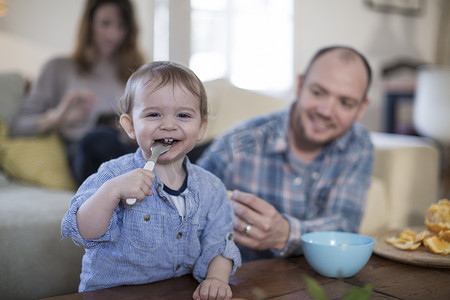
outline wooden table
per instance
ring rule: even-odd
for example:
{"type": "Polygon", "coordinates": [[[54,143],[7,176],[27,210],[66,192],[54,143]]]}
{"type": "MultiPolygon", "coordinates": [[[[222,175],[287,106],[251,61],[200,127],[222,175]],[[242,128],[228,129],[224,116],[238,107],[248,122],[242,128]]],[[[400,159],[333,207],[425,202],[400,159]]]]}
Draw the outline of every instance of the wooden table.
{"type": "MultiPolygon", "coordinates": [[[[344,294],[355,286],[360,287],[370,283],[373,287],[372,299],[450,299],[450,269],[422,267],[400,263],[384,259],[374,254],[364,268],[353,277],[344,279],[335,279],[323,277],[314,272],[310,267],[303,256],[280,260],[272,259],[255,261],[243,264],[231,279],[231,286],[234,298],[253,299],[313,299],[307,290],[303,275],[308,275],[320,283],[325,290],[329,299],[340,299],[344,294]]],[[[105,299],[192,299],[192,294],[198,284],[191,275],[143,285],[133,286],[123,286],[100,290],[47,298],[48,300],[105,299]]]]}

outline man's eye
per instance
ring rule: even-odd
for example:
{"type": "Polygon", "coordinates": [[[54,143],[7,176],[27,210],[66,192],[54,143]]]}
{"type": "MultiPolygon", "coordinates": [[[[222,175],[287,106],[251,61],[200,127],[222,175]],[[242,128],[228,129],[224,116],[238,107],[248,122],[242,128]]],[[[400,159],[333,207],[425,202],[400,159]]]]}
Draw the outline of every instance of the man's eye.
{"type": "Polygon", "coordinates": [[[343,107],[350,109],[356,106],[356,103],[354,101],[348,100],[344,100],[341,102],[343,107]]]}
{"type": "Polygon", "coordinates": [[[317,97],[321,95],[323,93],[321,91],[316,89],[312,89],[311,92],[314,96],[318,96],[317,97]]]}
{"type": "Polygon", "coordinates": [[[148,112],[147,117],[157,117],[160,115],[157,113],[149,113],[148,112]]]}

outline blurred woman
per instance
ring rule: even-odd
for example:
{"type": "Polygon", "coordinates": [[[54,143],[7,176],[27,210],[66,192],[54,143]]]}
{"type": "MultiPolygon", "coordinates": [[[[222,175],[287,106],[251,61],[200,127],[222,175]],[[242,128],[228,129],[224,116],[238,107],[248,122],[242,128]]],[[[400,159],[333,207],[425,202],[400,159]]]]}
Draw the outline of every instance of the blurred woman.
{"type": "Polygon", "coordinates": [[[46,63],[23,106],[16,117],[10,129],[11,136],[32,136],[58,132],[67,144],[69,163],[76,181],[80,183],[97,170],[101,163],[135,150],[136,146],[124,137],[116,123],[116,104],[123,91],[128,77],[145,62],[137,46],[137,28],[133,8],[129,0],[88,0],[81,21],[74,51],[72,56],[55,58],[46,63]]]}

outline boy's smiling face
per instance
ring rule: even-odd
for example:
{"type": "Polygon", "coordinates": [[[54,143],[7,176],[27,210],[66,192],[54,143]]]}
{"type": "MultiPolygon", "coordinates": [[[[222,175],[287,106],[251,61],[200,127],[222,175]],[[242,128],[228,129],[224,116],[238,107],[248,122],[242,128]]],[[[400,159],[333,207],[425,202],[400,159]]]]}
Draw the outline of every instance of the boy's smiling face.
{"type": "Polygon", "coordinates": [[[161,155],[157,162],[160,164],[168,164],[177,161],[183,161],[185,155],[195,147],[196,143],[202,139],[206,131],[207,121],[202,119],[200,112],[200,100],[181,85],[175,85],[169,84],[155,90],[151,84],[146,84],[143,89],[137,91],[135,95],[133,108],[130,115],[126,114],[122,115],[120,121],[122,126],[130,138],[135,139],[143,151],[144,158],[148,160],[151,154],[150,147],[156,142],[168,142],[172,144],[171,150],[161,155]]]}

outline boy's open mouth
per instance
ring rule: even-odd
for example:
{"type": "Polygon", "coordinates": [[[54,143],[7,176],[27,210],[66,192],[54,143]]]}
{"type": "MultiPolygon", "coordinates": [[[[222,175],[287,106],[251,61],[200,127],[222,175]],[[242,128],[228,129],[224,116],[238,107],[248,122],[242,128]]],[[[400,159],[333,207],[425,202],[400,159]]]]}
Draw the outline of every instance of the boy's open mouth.
{"type": "Polygon", "coordinates": [[[155,142],[164,144],[168,145],[172,145],[177,142],[178,142],[178,140],[170,139],[158,139],[160,140],[155,140],[155,142]]]}

